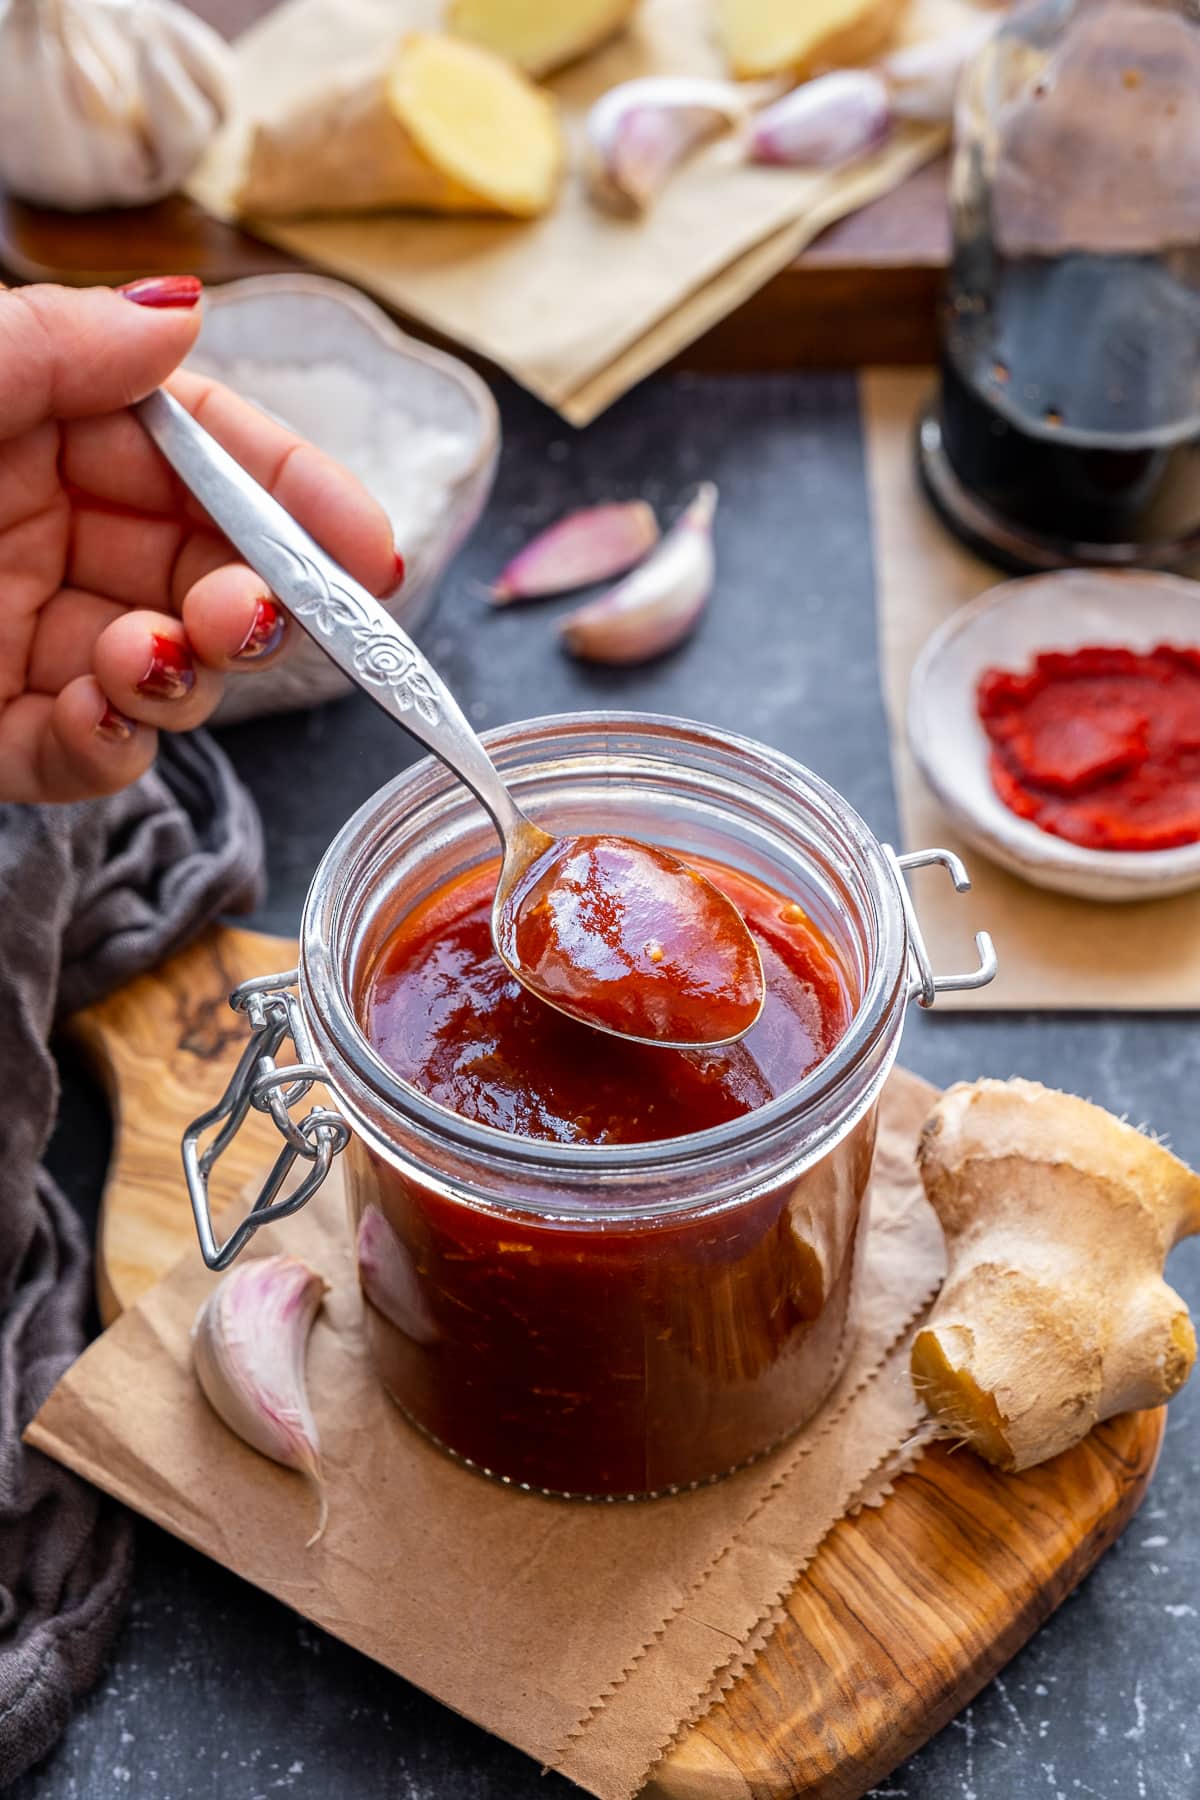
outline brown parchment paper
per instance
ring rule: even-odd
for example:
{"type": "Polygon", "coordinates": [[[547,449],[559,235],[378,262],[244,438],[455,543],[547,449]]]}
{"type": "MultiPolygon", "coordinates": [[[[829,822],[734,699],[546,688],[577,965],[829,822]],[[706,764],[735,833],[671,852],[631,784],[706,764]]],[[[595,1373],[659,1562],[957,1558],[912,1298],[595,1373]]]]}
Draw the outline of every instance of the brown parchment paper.
{"type": "Polygon", "coordinates": [[[308,1259],[333,1285],[309,1345],[309,1382],[322,1440],[331,1518],[324,1539],[306,1551],[315,1502],[304,1480],[263,1460],[229,1433],[207,1407],[192,1377],[187,1334],[212,1278],[191,1255],[101,1337],[63,1378],[29,1429],[30,1441],[296,1610],[546,1763],[558,1764],[606,1800],[624,1800],[713,1679],[770,1611],[868,1473],[893,1453],[911,1427],[912,1400],[904,1384],[873,1379],[942,1276],[942,1237],[915,1176],[911,1152],[933,1090],[899,1071],[889,1081],[881,1109],[881,1144],[854,1349],[838,1391],[805,1433],[746,1472],[693,1494],[630,1506],[588,1506],[515,1493],[457,1466],[410,1428],[382,1393],[367,1359],[340,1186],[335,1180],[296,1219],[258,1235],[260,1252],[284,1247],[308,1259]],[[628,1747],[599,1730],[620,1693],[628,1747]]]}
{"type": "Polygon", "coordinates": [[[943,843],[963,856],[975,885],[969,897],[956,896],[941,870],[916,876],[923,932],[940,968],[974,967],[973,933],[980,927],[993,933],[999,964],[997,979],[986,989],[940,995],[938,1009],[1126,1009],[1189,1010],[1200,1006],[1200,901],[1194,892],[1149,902],[1102,904],[1044,891],[1003,870],[962,840],[923,781],[907,748],[904,721],[910,670],[926,638],[960,605],[1005,577],[967,550],[940,525],[919,488],[912,456],[915,415],[936,381],[932,370],[865,370],[860,381],[873,541],[880,659],[902,833],[906,849],[943,843]]]}
{"type": "MultiPolygon", "coordinates": [[[[704,148],[676,173],[645,219],[626,219],[605,213],[588,200],[580,173],[584,119],[593,100],[620,81],[651,73],[724,74],[704,0],[644,0],[632,29],[548,83],[559,102],[570,148],[570,171],[557,205],[545,219],[529,222],[438,218],[397,213],[252,222],[258,234],[366,288],[402,312],[493,360],[577,426],[584,424],[736,306],[794,258],[824,227],[889,190],[943,146],[944,129],[905,123],[881,151],[838,172],[753,167],[741,159],[733,136],[704,148]]],[[[228,217],[244,161],[250,121],[274,117],[331,72],[378,56],[407,29],[437,25],[440,0],[288,0],[238,40],[235,118],[190,186],[194,196],[209,209],[228,217]]],[[[973,14],[972,0],[913,0],[902,35],[915,41],[948,35],[973,14]]]]}

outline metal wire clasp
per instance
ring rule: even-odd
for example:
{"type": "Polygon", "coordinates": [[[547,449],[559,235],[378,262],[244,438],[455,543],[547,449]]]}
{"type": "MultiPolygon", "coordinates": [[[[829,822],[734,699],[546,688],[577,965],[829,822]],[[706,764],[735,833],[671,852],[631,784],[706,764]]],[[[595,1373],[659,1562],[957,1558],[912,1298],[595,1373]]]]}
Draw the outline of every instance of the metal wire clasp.
{"type": "Polygon", "coordinates": [[[946,869],[957,892],[970,891],[971,881],[960,858],[945,848],[935,848],[898,855],[891,846],[884,844],[883,850],[895,873],[904,908],[913,973],[910,981],[909,998],[916,998],[922,1008],[932,1008],[939,993],[977,989],[990,984],[997,972],[997,958],[990,935],[983,931],[975,933],[975,944],[979,960],[978,968],[966,974],[937,976],[934,972],[904,873],[909,870],[938,864],[946,869]]]}
{"type": "Polygon", "coordinates": [[[209,1268],[220,1271],[229,1265],[260,1226],[297,1212],[316,1193],[331,1169],[333,1158],[349,1142],[350,1128],[339,1112],[318,1105],[297,1121],[290,1116],[315,1083],[326,1081],[326,1073],[316,1062],[294,988],[299,974],[295,970],[245,981],[230,995],[229,1006],[246,1014],[253,1033],[220,1102],[190,1124],[182,1139],[183,1165],[202,1254],[209,1268]],[[285,1141],[248,1215],[222,1244],[217,1245],[210,1206],[209,1179],[213,1166],[232,1141],[251,1107],[270,1114],[285,1141]],[[292,1193],[282,1200],[275,1199],[298,1156],[313,1166],[292,1193]],[[283,1042],[290,1039],[299,1060],[281,1067],[274,1059],[283,1042]],[[206,1149],[201,1150],[201,1139],[215,1127],[220,1128],[206,1149]]]}

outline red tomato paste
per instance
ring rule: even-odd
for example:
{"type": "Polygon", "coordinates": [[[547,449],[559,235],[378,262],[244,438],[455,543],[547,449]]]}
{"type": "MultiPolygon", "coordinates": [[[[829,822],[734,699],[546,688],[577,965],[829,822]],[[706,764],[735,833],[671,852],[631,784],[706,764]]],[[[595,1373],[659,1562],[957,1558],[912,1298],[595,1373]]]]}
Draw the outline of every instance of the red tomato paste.
{"type": "Polygon", "coordinates": [[[995,790],[1010,810],[1048,832],[1087,848],[1120,851],[1162,850],[1200,840],[1200,649],[1161,645],[1146,654],[1119,647],[1096,646],[1039,655],[1026,674],[991,668],[982,675],[977,692],[978,713],[992,743],[990,770],[995,790]]]}

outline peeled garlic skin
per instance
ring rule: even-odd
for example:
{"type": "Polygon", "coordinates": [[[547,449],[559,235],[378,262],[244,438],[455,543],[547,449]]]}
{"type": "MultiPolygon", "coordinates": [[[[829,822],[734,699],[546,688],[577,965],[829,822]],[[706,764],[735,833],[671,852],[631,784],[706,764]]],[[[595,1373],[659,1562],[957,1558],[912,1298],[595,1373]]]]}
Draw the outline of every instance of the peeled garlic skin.
{"type": "Polygon", "coordinates": [[[652,507],[640,500],[599,505],[574,511],[536,536],[506,565],[489,592],[496,605],[565,592],[622,574],[639,562],[658,540],[659,530],[652,507]]]}
{"type": "Polygon", "coordinates": [[[647,560],[610,591],[571,613],[559,626],[568,650],[586,660],[614,664],[633,664],[661,654],[681,642],[696,626],[711,593],[715,572],[711,526],[718,498],[715,485],[707,482],[647,560]]]}
{"type": "Polygon", "coordinates": [[[605,92],[589,111],[586,127],[586,168],[591,194],[603,203],[643,210],[655,198],[673,169],[698,143],[739,122],[748,110],[747,91],[730,82],[703,77],[655,76],[632,79],[605,92]]]}
{"type": "Polygon", "coordinates": [[[0,0],[0,184],[25,201],[67,210],[143,204],[180,187],[229,111],[231,52],[213,30],[173,0],[10,0],[0,0]]]}
{"type": "Polygon", "coordinates": [[[888,88],[880,76],[870,71],[846,69],[832,72],[801,85],[755,117],[748,144],[748,159],[758,163],[831,169],[879,148],[889,135],[892,119],[888,88]]]}
{"type": "Polygon", "coordinates": [[[301,1259],[284,1254],[241,1261],[222,1278],[202,1306],[192,1328],[193,1365],[202,1391],[218,1416],[242,1440],[271,1460],[309,1475],[321,1494],[321,1513],[313,1543],[324,1529],[326,1509],[322,1487],[318,1433],[307,1396],[305,1366],[308,1338],[328,1284],[301,1259]]]}

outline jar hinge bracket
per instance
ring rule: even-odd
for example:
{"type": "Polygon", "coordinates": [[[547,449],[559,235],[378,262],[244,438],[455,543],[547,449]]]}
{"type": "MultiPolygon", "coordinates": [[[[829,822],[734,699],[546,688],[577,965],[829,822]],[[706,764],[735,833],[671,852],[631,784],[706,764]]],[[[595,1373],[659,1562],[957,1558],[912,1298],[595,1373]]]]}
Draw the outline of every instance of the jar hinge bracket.
{"type": "Polygon", "coordinates": [[[230,996],[229,1005],[248,1018],[252,1034],[220,1102],[192,1122],[182,1140],[184,1171],[202,1254],[209,1269],[226,1269],[259,1227],[297,1212],[318,1190],[331,1170],[333,1159],[349,1142],[350,1128],[340,1113],[326,1106],[315,1106],[299,1119],[291,1116],[315,1084],[328,1080],[325,1072],[316,1061],[295,988],[298,970],[244,981],[230,996]],[[284,1142],[248,1214],[223,1242],[218,1245],[212,1217],[209,1181],[215,1163],[232,1142],[251,1109],[269,1114],[284,1142]],[[297,1158],[312,1164],[300,1183],[282,1199],[277,1198],[297,1158]],[[275,1060],[279,1051],[290,1040],[297,1061],[281,1064],[275,1060]],[[202,1140],[215,1129],[216,1134],[204,1149],[202,1140]]]}
{"type": "Polygon", "coordinates": [[[977,968],[964,974],[935,975],[906,878],[907,870],[936,865],[946,869],[957,892],[967,892],[971,887],[971,881],[961,860],[956,854],[943,848],[935,848],[898,855],[891,846],[884,844],[884,852],[895,873],[904,909],[912,968],[909,993],[924,1008],[932,1007],[941,993],[982,988],[993,980],[997,971],[997,958],[990,935],[983,931],[975,933],[975,945],[979,961],[977,968]]]}

